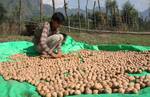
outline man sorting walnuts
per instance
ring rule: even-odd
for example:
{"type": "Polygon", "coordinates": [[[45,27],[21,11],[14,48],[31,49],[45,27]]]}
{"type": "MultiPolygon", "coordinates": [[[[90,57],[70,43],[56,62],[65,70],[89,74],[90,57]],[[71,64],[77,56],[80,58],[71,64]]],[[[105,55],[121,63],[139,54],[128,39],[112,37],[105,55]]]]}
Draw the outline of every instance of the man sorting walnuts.
{"type": "Polygon", "coordinates": [[[65,18],[63,14],[59,12],[55,12],[57,13],[54,13],[52,17],[50,22],[46,22],[43,24],[42,24],[38,27],[37,28],[35,31],[35,32],[34,36],[33,41],[38,52],[43,55],[50,55],[50,56],[55,58],[60,57],[62,56],[61,47],[62,43],[64,40],[64,34],[60,34],[60,33],[59,29],[65,20],[65,18]]]}

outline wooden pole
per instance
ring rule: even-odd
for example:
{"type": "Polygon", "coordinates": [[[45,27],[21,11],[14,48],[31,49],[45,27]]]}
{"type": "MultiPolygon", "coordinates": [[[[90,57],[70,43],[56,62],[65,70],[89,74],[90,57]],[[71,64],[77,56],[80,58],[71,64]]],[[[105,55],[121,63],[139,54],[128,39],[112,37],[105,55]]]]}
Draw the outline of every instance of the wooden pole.
{"type": "Polygon", "coordinates": [[[64,8],[67,19],[68,26],[68,30],[70,33],[70,19],[67,12],[68,6],[66,5],[68,5],[66,1],[67,0],[64,0],[64,8]]]}
{"type": "Polygon", "coordinates": [[[21,13],[22,9],[21,11],[22,7],[22,0],[19,0],[19,33],[20,35],[22,31],[21,26],[21,22],[22,16],[21,18],[21,13]]]}
{"type": "Polygon", "coordinates": [[[102,22],[102,15],[100,3],[100,0],[98,0],[98,5],[100,17],[99,16],[100,20],[99,23],[100,21],[100,25],[104,24],[102,22]]]}
{"type": "Polygon", "coordinates": [[[99,12],[101,12],[100,1],[101,0],[98,0],[98,2],[99,12]]]}
{"type": "Polygon", "coordinates": [[[109,2],[111,1],[107,0],[106,1],[106,28],[110,27],[109,26],[109,18],[108,14],[110,7],[110,3],[109,2]]]}
{"type": "Polygon", "coordinates": [[[64,0],[64,8],[67,19],[68,19],[67,9],[67,5],[66,0],[64,0]]]}
{"type": "Polygon", "coordinates": [[[53,15],[55,12],[55,0],[52,0],[53,8],[53,15]]]}
{"type": "Polygon", "coordinates": [[[96,1],[94,1],[93,12],[94,22],[94,26],[96,30],[96,22],[95,11],[96,1]]]}
{"type": "Polygon", "coordinates": [[[42,22],[43,10],[43,0],[40,0],[40,22],[42,22]]]}
{"type": "Polygon", "coordinates": [[[79,25],[79,29],[81,29],[81,25],[80,14],[80,0],[78,0],[78,13],[79,25]]]}
{"type": "Polygon", "coordinates": [[[87,0],[86,7],[86,15],[85,24],[87,24],[87,29],[89,29],[89,25],[88,16],[88,4],[89,0],[87,0]]]}

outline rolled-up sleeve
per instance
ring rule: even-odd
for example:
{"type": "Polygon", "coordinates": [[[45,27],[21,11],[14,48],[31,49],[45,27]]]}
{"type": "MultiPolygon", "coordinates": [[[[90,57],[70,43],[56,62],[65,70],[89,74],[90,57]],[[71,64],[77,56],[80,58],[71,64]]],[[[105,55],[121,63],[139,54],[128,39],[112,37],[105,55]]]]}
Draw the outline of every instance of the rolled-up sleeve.
{"type": "Polygon", "coordinates": [[[41,46],[43,50],[43,52],[47,52],[48,53],[50,49],[47,44],[47,40],[49,32],[49,28],[50,26],[48,22],[45,22],[41,36],[40,41],[41,46]]]}
{"type": "Polygon", "coordinates": [[[59,34],[60,38],[59,43],[57,47],[57,50],[60,51],[61,51],[61,46],[64,38],[62,34],[59,34]]]}

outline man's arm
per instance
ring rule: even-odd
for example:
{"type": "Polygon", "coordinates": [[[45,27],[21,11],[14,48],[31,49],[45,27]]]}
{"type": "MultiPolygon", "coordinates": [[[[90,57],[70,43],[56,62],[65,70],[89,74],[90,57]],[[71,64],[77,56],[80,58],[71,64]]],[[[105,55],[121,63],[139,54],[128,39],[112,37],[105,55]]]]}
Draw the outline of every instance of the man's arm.
{"type": "Polygon", "coordinates": [[[42,54],[47,54],[50,50],[47,44],[48,33],[50,28],[49,29],[50,26],[48,22],[45,22],[43,30],[41,35],[40,42],[41,46],[43,50],[42,54]]]}
{"type": "Polygon", "coordinates": [[[61,57],[62,55],[61,47],[61,43],[60,42],[57,48],[57,57],[61,57]]]}
{"type": "Polygon", "coordinates": [[[55,45],[57,46],[53,48],[57,48],[57,54],[52,53],[52,56],[55,57],[61,57],[62,55],[61,46],[63,38],[63,36],[59,41],[57,45],[55,45]]]}

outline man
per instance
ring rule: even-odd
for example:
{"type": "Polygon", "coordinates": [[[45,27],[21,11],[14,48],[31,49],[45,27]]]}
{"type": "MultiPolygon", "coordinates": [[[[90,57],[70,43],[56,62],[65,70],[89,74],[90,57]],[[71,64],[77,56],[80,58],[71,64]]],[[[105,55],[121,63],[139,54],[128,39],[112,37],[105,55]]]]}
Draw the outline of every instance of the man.
{"type": "Polygon", "coordinates": [[[54,13],[52,17],[50,22],[45,22],[44,25],[41,26],[36,29],[34,36],[34,37],[33,41],[37,49],[37,51],[43,55],[50,55],[52,57],[60,57],[62,56],[61,47],[62,43],[64,39],[64,37],[62,33],[61,35],[59,29],[65,20],[65,18],[63,14],[59,12],[55,12],[57,13],[54,13]],[[55,50],[57,50],[57,53],[55,53],[55,50]]]}

